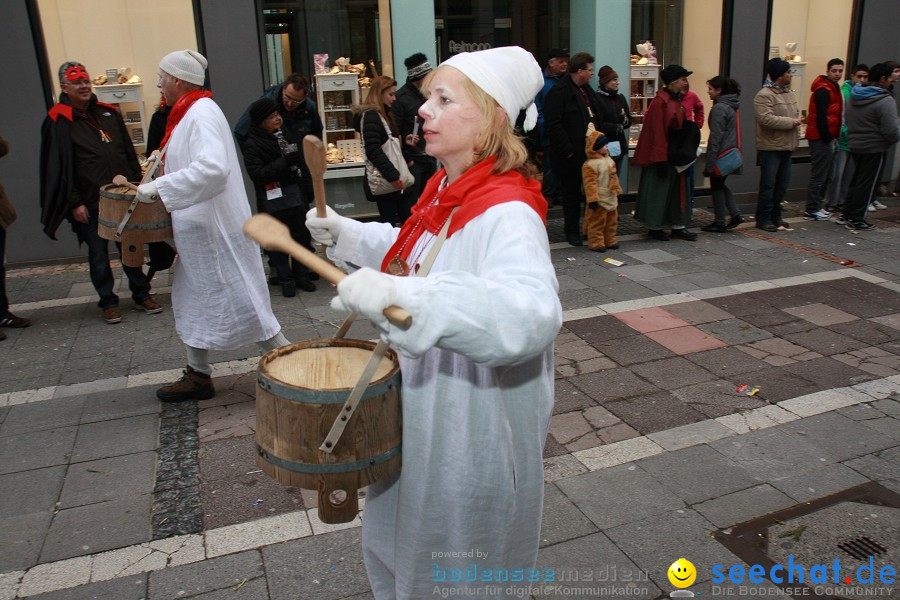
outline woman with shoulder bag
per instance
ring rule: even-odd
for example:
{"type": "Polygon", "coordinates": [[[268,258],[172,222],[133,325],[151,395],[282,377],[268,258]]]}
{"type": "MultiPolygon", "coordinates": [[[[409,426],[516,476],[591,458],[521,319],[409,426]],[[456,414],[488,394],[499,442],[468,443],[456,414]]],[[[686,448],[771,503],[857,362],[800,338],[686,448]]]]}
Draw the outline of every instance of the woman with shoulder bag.
{"type": "Polygon", "coordinates": [[[415,198],[404,198],[403,189],[411,183],[408,166],[400,151],[400,138],[399,129],[394,119],[391,107],[396,99],[397,81],[387,76],[378,76],[373,80],[364,104],[358,114],[359,121],[355,126],[361,134],[366,160],[366,178],[362,184],[367,200],[376,202],[379,210],[379,221],[396,225],[404,223],[410,214],[410,209],[415,198]],[[385,146],[393,145],[397,147],[385,150],[385,146]]]}
{"type": "Polygon", "coordinates": [[[740,152],[739,103],[740,85],[734,80],[718,74],[707,82],[707,92],[714,105],[710,112],[708,122],[710,131],[708,140],[705,166],[703,174],[710,179],[715,218],[713,223],[702,227],[702,231],[723,233],[741,224],[743,220],[732,193],[725,183],[729,174],[740,174],[740,167],[730,171],[731,166],[725,158],[726,151],[740,152]],[[725,224],[726,211],[731,219],[725,224]]]}

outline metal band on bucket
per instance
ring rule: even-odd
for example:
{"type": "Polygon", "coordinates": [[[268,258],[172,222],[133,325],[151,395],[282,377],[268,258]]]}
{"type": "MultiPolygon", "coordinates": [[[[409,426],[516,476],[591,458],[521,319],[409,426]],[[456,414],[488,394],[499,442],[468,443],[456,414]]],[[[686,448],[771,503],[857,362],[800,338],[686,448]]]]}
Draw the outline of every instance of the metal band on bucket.
{"type": "MultiPolygon", "coordinates": [[[[124,229],[129,230],[156,230],[160,229],[171,228],[172,225],[171,221],[162,221],[162,222],[139,224],[126,224],[124,229]]],[[[97,218],[100,225],[114,229],[117,229],[120,223],[97,218]]]]}
{"type": "Polygon", "coordinates": [[[399,455],[401,451],[401,445],[399,444],[385,452],[368,458],[350,462],[322,464],[305,463],[287,460],[273,455],[263,449],[256,443],[257,454],[264,460],[275,466],[295,472],[309,474],[333,474],[354,472],[379,465],[386,462],[399,455]]]}
{"type": "MultiPolygon", "coordinates": [[[[330,391],[326,390],[304,389],[280,383],[258,371],[257,376],[257,383],[264,390],[281,398],[305,404],[342,404],[347,400],[348,390],[344,389],[330,391]]],[[[382,382],[370,384],[361,399],[366,399],[382,395],[396,386],[400,386],[400,375],[399,370],[395,375],[382,382]]]]}

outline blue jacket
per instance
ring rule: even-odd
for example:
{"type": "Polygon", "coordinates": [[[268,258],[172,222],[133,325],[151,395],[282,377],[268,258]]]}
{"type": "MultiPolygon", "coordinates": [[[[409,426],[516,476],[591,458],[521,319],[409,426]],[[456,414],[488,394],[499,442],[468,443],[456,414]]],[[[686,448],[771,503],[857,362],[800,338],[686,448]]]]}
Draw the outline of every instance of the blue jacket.
{"type": "MultiPolygon", "coordinates": [[[[309,134],[322,138],[323,126],[314,101],[307,97],[304,103],[296,109],[292,115],[287,111],[282,102],[282,94],[283,84],[274,86],[266,90],[263,96],[271,99],[275,104],[284,121],[281,128],[289,142],[298,144],[302,153],[302,138],[309,134]]],[[[243,145],[248,135],[250,128],[249,106],[235,126],[234,132],[239,144],[243,145]]]]}

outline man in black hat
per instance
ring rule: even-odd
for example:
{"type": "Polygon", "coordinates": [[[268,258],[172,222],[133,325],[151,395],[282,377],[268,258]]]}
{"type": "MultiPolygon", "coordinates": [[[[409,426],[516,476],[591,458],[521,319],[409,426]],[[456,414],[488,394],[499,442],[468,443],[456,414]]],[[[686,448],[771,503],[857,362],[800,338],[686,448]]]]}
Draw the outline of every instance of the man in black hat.
{"type": "Polygon", "coordinates": [[[789,228],[782,218],[781,204],[790,181],[791,157],[799,142],[799,129],[802,123],[795,94],[790,88],[792,74],[789,63],[779,58],[772,58],[766,64],[768,78],[763,87],[754,97],[754,107],[756,122],[758,161],[761,171],[756,213],[756,227],[771,232],[789,228]]]}
{"type": "Polygon", "coordinates": [[[410,205],[416,202],[429,178],[436,172],[436,160],[425,153],[425,141],[418,129],[421,125],[421,120],[418,116],[418,110],[425,101],[421,88],[425,76],[433,70],[424,53],[416,53],[404,60],[407,71],[407,81],[397,92],[392,111],[402,137],[405,141],[402,148],[404,157],[411,162],[410,170],[415,178],[415,183],[404,190],[404,196],[408,195],[411,200],[410,205]]]}
{"type": "Polygon", "coordinates": [[[542,182],[542,192],[549,205],[562,204],[562,190],[556,175],[551,166],[549,156],[550,136],[544,131],[544,115],[543,106],[547,93],[567,72],[569,57],[569,51],[565,49],[550,49],[547,66],[543,72],[544,86],[535,99],[535,104],[538,110],[537,128],[538,132],[540,149],[543,155],[541,167],[543,173],[542,182]]]}

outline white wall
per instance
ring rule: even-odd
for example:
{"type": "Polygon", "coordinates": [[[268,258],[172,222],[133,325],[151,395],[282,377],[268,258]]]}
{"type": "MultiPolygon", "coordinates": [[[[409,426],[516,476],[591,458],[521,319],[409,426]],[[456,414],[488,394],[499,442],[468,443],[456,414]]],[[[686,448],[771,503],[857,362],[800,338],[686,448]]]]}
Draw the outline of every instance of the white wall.
{"type": "Polygon", "coordinates": [[[112,68],[130,66],[133,73],[142,77],[145,108],[148,118],[160,98],[156,87],[159,61],[165,54],[178,49],[197,49],[192,0],[38,0],[38,4],[55,92],[59,93],[57,70],[62,63],[71,60],[83,62],[92,78],[112,68]]]}
{"type": "MultiPolygon", "coordinates": [[[[706,92],[706,81],[719,74],[722,19],[722,2],[710,2],[706,0],[684,0],[682,66],[694,72],[689,79],[691,88],[704,103],[705,115],[709,114],[712,104],[706,92]]],[[[703,140],[708,137],[708,129],[705,122],[702,133],[703,140]]]]}

